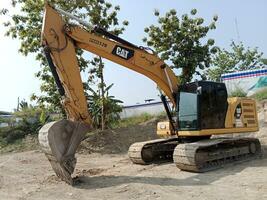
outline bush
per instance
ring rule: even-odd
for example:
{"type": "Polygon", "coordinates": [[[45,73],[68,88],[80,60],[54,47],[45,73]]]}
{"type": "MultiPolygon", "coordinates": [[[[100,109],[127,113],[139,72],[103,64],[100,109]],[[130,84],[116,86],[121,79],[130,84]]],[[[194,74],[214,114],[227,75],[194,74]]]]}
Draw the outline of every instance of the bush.
{"type": "Polygon", "coordinates": [[[30,123],[25,119],[24,119],[16,125],[15,126],[0,128],[0,139],[1,143],[7,143],[5,144],[14,143],[16,140],[24,138],[27,135],[37,135],[39,130],[43,124],[39,121],[33,122],[35,123],[30,123]]]}
{"type": "Polygon", "coordinates": [[[229,97],[246,97],[247,94],[246,93],[242,88],[236,87],[236,89],[229,94],[229,97]]]}
{"type": "Polygon", "coordinates": [[[11,130],[7,135],[5,139],[7,143],[12,143],[19,139],[25,138],[24,137],[28,134],[27,133],[21,130],[17,129],[13,130],[11,130]]]}
{"type": "Polygon", "coordinates": [[[15,113],[15,118],[10,120],[11,124],[13,124],[12,126],[0,128],[0,142],[1,146],[9,144],[14,143],[19,140],[24,138],[27,135],[37,135],[40,128],[47,122],[48,118],[44,110],[40,108],[36,107],[28,107],[28,106],[15,113]],[[14,122],[17,121],[14,119],[18,118],[22,120],[18,122],[14,122]]]}

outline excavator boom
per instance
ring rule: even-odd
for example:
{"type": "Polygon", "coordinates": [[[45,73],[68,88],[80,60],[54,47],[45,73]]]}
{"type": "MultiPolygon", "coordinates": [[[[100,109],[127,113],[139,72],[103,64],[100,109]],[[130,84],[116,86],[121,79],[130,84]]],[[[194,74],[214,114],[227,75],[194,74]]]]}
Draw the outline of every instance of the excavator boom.
{"type": "MultiPolygon", "coordinates": [[[[154,81],[157,85],[175,106],[175,95],[178,89],[178,79],[172,71],[158,56],[132,44],[100,28],[91,29],[89,32],[81,26],[69,24],[65,22],[61,15],[63,14],[76,20],[77,18],[66,12],[46,4],[43,21],[42,34],[42,43],[47,60],[61,96],[63,106],[67,114],[67,120],[62,120],[46,124],[39,132],[39,141],[41,146],[57,175],[63,180],[70,184],[74,183],[71,176],[74,170],[76,162],[75,153],[85,133],[92,130],[92,124],[91,117],[88,111],[87,102],[85,96],[76,53],[76,49],[80,48],[107,59],[139,73],[154,81]]],[[[85,22],[81,24],[87,25],[85,22]]]]}

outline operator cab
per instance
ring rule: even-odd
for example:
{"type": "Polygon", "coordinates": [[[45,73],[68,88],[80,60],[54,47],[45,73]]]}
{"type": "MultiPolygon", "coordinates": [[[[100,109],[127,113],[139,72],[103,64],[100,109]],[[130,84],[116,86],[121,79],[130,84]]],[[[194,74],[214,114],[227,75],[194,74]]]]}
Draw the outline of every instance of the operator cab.
{"type": "Polygon", "coordinates": [[[179,87],[179,94],[177,98],[177,103],[178,107],[177,111],[178,117],[178,126],[180,131],[185,130],[197,130],[210,129],[225,128],[225,120],[228,106],[227,97],[227,92],[226,87],[224,83],[213,82],[209,81],[199,81],[185,84],[179,87]]]}

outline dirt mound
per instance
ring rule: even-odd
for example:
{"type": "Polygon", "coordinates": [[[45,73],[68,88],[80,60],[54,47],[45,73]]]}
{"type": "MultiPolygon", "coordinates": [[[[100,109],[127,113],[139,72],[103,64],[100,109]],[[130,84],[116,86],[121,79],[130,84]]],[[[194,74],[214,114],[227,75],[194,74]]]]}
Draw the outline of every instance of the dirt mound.
{"type": "MultiPolygon", "coordinates": [[[[87,153],[116,154],[123,153],[127,153],[129,146],[134,143],[158,138],[156,134],[156,125],[159,120],[154,118],[141,124],[123,128],[118,128],[118,129],[93,132],[82,142],[78,151],[80,153],[89,154],[87,153]]],[[[255,137],[259,138],[264,148],[267,148],[267,123],[264,122],[263,111],[261,108],[258,112],[260,130],[256,133],[229,134],[218,136],[215,137],[227,137],[225,136],[232,137],[255,137]]]]}
{"type": "Polygon", "coordinates": [[[95,153],[95,152],[103,154],[108,153],[127,153],[129,146],[135,142],[139,142],[143,141],[150,140],[157,138],[156,131],[156,125],[158,120],[154,119],[141,124],[128,127],[111,130],[100,131],[96,132],[92,132],[81,144],[78,151],[80,153],[95,153]]]}

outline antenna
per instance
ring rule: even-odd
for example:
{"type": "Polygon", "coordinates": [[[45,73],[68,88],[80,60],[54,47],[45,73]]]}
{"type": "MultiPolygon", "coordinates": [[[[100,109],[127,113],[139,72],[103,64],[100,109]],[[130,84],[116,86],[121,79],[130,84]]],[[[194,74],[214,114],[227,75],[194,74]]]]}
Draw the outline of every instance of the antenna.
{"type": "Polygon", "coordinates": [[[75,16],[70,13],[63,10],[61,10],[63,9],[52,7],[60,13],[66,16],[68,16],[68,17],[77,21],[81,24],[91,29],[93,29],[90,23],[84,21],[75,16]]]}

